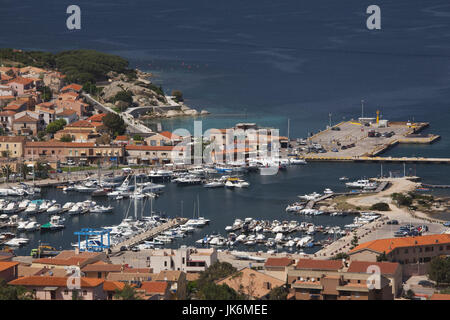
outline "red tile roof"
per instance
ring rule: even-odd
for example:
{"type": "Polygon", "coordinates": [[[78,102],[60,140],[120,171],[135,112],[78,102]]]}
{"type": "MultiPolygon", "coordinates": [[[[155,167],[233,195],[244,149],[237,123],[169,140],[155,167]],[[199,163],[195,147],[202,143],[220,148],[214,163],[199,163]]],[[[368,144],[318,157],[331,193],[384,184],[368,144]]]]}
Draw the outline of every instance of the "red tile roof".
{"type": "Polygon", "coordinates": [[[63,110],[57,113],[56,112],[56,116],[69,116],[77,113],[76,112],[76,111],[69,109],[63,109],[63,110]]]}
{"type": "Polygon", "coordinates": [[[33,83],[33,80],[31,79],[20,77],[18,77],[8,82],[8,84],[12,83],[16,83],[24,85],[27,85],[33,83]]]}
{"type": "Polygon", "coordinates": [[[264,266],[267,267],[285,267],[295,263],[295,261],[294,259],[286,258],[268,258],[265,263],[264,266]]]}
{"type": "Polygon", "coordinates": [[[33,261],[33,264],[46,264],[51,265],[68,266],[72,266],[81,264],[87,260],[87,258],[76,257],[72,257],[67,259],[53,258],[43,258],[37,259],[33,261]]]}
{"type": "MultiPolygon", "coordinates": [[[[174,150],[175,147],[173,146],[151,146],[133,145],[127,145],[126,148],[126,150],[134,150],[153,151],[170,151],[174,150]]],[[[180,148],[179,146],[178,148],[180,148]]]]}
{"type": "Polygon", "coordinates": [[[433,234],[435,235],[430,235],[411,237],[397,238],[393,238],[379,239],[363,243],[359,245],[353,249],[348,252],[351,254],[365,249],[381,253],[385,252],[386,254],[392,251],[397,248],[429,245],[436,244],[450,244],[450,234],[433,234]]]}
{"type": "Polygon", "coordinates": [[[333,270],[337,271],[343,267],[343,262],[340,260],[328,260],[308,259],[299,259],[295,268],[298,269],[319,270],[333,270]]]}
{"type": "Polygon", "coordinates": [[[102,119],[108,114],[106,113],[100,113],[102,114],[97,114],[92,116],[87,119],[87,121],[96,122],[102,122],[102,119]]]}
{"type": "Polygon", "coordinates": [[[22,136],[0,136],[0,142],[25,142],[26,138],[22,136]]]}
{"type": "Polygon", "coordinates": [[[73,84],[68,85],[64,87],[60,90],[62,92],[67,90],[71,90],[70,89],[75,91],[80,92],[82,88],[82,86],[77,84],[71,83],[73,84]]]}
{"type": "Polygon", "coordinates": [[[83,267],[81,271],[86,272],[120,272],[122,269],[122,265],[113,264],[101,263],[93,263],[95,264],[90,264],[83,267]]]}
{"type": "Polygon", "coordinates": [[[375,266],[379,267],[382,274],[393,275],[397,270],[400,266],[399,263],[385,262],[376,262],[356,261],[352,261],[347,271],[349,272],[358,273],[368,273],[368,268],[371,266],[375,266]]]}
{"type": "Polygon", "coordinates": [[[38,122],[38,119],[36,119],[26,114],[25,115],[19,118],[14,120],[14,122],[23,123],[34,123],[38,122]]]}
{"type": "Polygon", "coordinates": [[[95,145],[95,143],[83,143],[67,142],[63,142],[56,140],[51,140],[49,141],[27,141],[26,146],[27,147],[49,147],[47,148],[56,147],[79,148],[85,147],[87,148],[96,146],[95,145]]]}
{"type": "Polygon", "coordinates": [[[434,293],[430,298],[430,300],[450,300],[450,294],[442,294],[434,293]]]}
{"type": "Polygon", "coordinates": [[[77,121],[72,123],[66,126],[67,127],[78,127],[89,128],[93,128],[98,127],[103,125],[103,123],[99,122],[93,122],[86,120],[79,120],[77,121]]]}
{"type": "Polygon", "coordinates": [[[174,140],[181,139],[181,137],[172,133],[168,131],[162,131],[164,132],[160,132],[159,134],[169,139],[174,140]]]}
{"type": "Polygon", "coordinates": [[[168,285],[168,283],[159,281],[160,282],[152,281],[148,281],[146,282],[142,282],[140,289],[145,290],[147,294],[155,294],[160,293],[158,294],[163,294],[166,292],[168,285]]]}
{"type": "Polygon", "coordinates": [[[2,262],[0,260],[0,272],[1,272],[16,266],[19,265],[19,262],[12,261],[8,261],[2,262]]]}
{"type": "Polygon", "coordinates": [[[128,141],[130,138],[128,136],[124,135],[119,135],[121,136],[118,136],[114,139],[117,141],[128,141]]]}
{"type": "Polygon", "coordinates": [[[123,290],[124,286],[125,288],[125,283],[118,281],[113,281],[105,280],[103,286],[103,290],[106,291],[110,291],[123,290]]]}
{"type": "MultiPolygon", "coordinates": [[[[48,286],[67,287],[67,283],[68,279],[67,277],[40,276],[26,276],[28,277],[23,277],[13,280],[8,283],[10,285],[31,286],[35,287],[48,286]]],[[[102,279],[93,278],[89,278],[81,277],[80,280],[80,286],[83,288],[92,288],[100,285],[105,281],[102,279]]]]}

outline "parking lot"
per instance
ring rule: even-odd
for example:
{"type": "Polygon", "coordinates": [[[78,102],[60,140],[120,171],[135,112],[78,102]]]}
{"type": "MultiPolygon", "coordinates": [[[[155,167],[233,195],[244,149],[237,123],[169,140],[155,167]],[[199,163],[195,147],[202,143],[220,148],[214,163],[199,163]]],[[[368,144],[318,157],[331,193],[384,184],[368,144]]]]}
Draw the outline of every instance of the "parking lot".
{"type": "MultiPolygon", "coordinates": [[[[367,126],[356,122],[348,121],[340,124],[330,129],[318,133],[309,139],[311,144],[320,145],[325,149],[318,154],[322,157],[357,157],[374,155],[380,150],[384,149],[398,139],[403,138],[414,130],[404,123],[389,123],[389,127],[382,127],[378,128],[376,124],[367,126]],[[368,137],[371,130],[375,137],[368,137]],[[392,134],[392,136],[387,135],[392,134]]],[[[303,152],[308,153],[305,149],[303,152]]]]}

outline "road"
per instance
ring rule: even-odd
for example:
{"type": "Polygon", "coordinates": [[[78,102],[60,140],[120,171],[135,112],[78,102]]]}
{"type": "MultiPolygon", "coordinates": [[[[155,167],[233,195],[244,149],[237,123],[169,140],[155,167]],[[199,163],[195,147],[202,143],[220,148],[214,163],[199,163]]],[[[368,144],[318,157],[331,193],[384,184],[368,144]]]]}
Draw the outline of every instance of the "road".
{"type": "MultiPolygon", "coordinates": [[[[127,129],[129,132],[136,133],[152,133],[152,130],[141,123],[139,121],[135,120],[133,116],[127,113],[123,113],[121,114],[120,114],[127,125],[127,129]]],[[[83,93],[83,95],[94,107],[95,108],[102,111],[103,112],[107,113],[106,112],[118,114],[116,111],[106,106],[93,98],[93,97],[86,93],[83,93]]]]}

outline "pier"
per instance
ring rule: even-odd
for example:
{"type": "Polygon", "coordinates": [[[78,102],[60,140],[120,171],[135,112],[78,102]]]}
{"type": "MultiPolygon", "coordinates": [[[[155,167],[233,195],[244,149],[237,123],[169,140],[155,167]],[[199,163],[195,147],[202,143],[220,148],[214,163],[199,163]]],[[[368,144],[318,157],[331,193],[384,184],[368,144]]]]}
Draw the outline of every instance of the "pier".
{"type": "Polygon", "coordinates": [[[172,228],[185,223],[189,219],[185,218],[175,218],[177,219],[172,219],[165,223],[159,226],[146,231],[135,236],[122,242],[111,248],[112,254],[115,254],[119,252],[121,247],[125,246],[129,248],[142,242],[148,239],[152,238],[165,231],[172,228]]]}
{"type": "Polygon", "coordinates": [[[363,162],[386,163],[409,163],[444,164],[450,164],[450,158],[436,158],[414,157],[375,157],[363,156],[357,157],[335,156],[328,156],[310,155],[306,155],[301,157],[307,161],[328,162],[363,162]]]}

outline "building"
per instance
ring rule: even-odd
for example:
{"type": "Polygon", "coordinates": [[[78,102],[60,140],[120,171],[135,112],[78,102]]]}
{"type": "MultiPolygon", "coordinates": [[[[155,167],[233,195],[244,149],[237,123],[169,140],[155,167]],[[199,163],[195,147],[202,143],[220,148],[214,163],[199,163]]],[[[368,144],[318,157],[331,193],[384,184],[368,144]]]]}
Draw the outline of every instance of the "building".
{"type": "Polygon", "coordinates": [[[12,88],[16,95],[20,95],[24,94],[27,90],[31,90],[35,87],[33,79],[25,78],[22,77],[18,77],[8,82],[8,85],[12,88]]]}
{"type": "Polygon", "coordinates": [[[10,282],[18,277],[18,268],[19,262],[11,261],[0,261],[0,281],[10,282]]]}
{"type": "Polygon", "coordinates": [[[393,238],[379,239],[363,243],[353,249],[348,253],[351,261],[365,261],[376,262],[378,256],[385,254],[387,261],[401,263],[404,276],[425,274],[427,269],[427,265],[433,257],[450,254],[450,234],[435,234],[430,235],[411,237],[393,238]]]}
{"type": "Polygon", "coordinates": [[[33,260],[31,267],[36,267],[52,269],[64,269],[69,266],[77,266],[81,268],[81,270],[84,266],[100,261],[106,261],[106,254],[102,252],[103,253],[91,252],[80,252],[78,253],[74,250],[65,250],[60,253],[56,256],[51,258],[42,258],[33,260]]]}
{"type": "Polygon", "coordinates": [[[149,146],[173,146],[180,142],[182,142],[183,138],[168,131],[158,133],[154,133],[148,137],[144,138],[145,143],[149,146]]]}
{"type": "Polygon", "coordinates": [[[37,119],[27,114],[17,118],[13,121],[12,131],[17,135],[33,136],[37,136],[37,133],[41,127],[40,124],[40,120],[37,119]]]}
{"type": "Polygon", "coordinates": [[[187,291],[187,284],[186,273],[182,271],[167,270],[163,270],[158,274],[154,277],[154,281],[160,281],[167,282],[169,286],[169,290],[176,298],[181,300],[186,299],[187,291]]]}
{"type": "Polygon", "coordinates": [[[200,249],[189,247],[182,247],[176,250],[168,249],[156,249],[150,257],[150,266],[156,274],[164,270],[173,270],[182,271],[187,273],[204,271],[211,265],[217,262],[217,252],[214,248],[204,249],[200,249]]]}
{"type": "Polygon", "coordinates": [[[116,264],[111,264],[104,261],[97,261],[97,262],[84,266],[81,270],[84,276],[91,278],[98,278],[107,279],[111,273],[143,273],[145,274],[153,272],[150,268],[131,268],[126,265],[116,264]]]}
{"type": "Polygon", "coordinates": [[[141,286],[137,290],[138,293],[141,299],[146,300],[168,300],[172,297],[169,289],[169,285],[167,282],[153,281],[141,282],[141,286]]]}
{"type": "Polygon", "coordinates": [[[395,297],[399,297],[403,289],[402,282],[403,275],[402,272],[402,268],[399,263],[385,262],[379,262],[357,261],[352,261],[347,271],[351,273],[366,273],[371,272],[377,270],[390,281],[390,285],[392,288],[392,292],[395,297]]]}
{"type": "Polygon", "coordinates": [[[61,93],[65,93],[70,92],[77,93],[77,94],[81,93],[82,87],[81,85],[76,84],[72,83],[64,87],[60,90],[61,93]]]}
{"type": "Polygon", "coordinates": [[[103,288],[104,280],[102,279],[88,278],[81,277],[79,281],[80,289],[70,289],[68,286],[71,280],[67,277],[45,276],[28,276],[26,277],[22,277],[9,282],[8,285],[22,286],[26,288],[26,290],[31,291],[36,300],[72,300],[75,294],[78,294],[78,297],[84,300],[102,300],[106,299],[106,294],[103,288]]]}
{"type": "Polygon", "coordinates": [[[284,286],[286,282],[282,280],[276,278],[264,273],[251,269],[247,267],[238,271],[238,272],[223,279],[216,282],[219,286],[225,284],[237,292],[245,295],[251,299],[267,299],[270,292],[273,288],[284,286]]]}
{"type": "Polygon", "coordinates": [[[12,129],[14,119],[14,115],[17,114],[13,111],[0,111],[0,122],[2,127],[5,132],[13,130],[12,129]]]}
{"type": "Polygon", "coordinates": [[[115,296],[117,292],[117,291],[121,291],[125,287],[125,283],[117,281],[104,281],[103,285],[103,289],[105,293],[107,301],[108,300],[116,300],[115,296]]]}
{"type": "Polygon", "coordinates": [[[123,161],[124,150],[123,146],[113,145],[100,145],[90,142],[86,143],[70,142],[63,142],[55,140],[37,142],[29,141],[25,144],[24,153],[24,157],[28,160],[36,160],[40,158],[42,159],[65,162],[72,159],[75,163],[96,164],[100,161],[104,163],[122,163],[123,161]]]}
{"type": "Polygon", "coordinates": [[[173,163],[175,159],[180,158],[184,158],[184,147],[168,146],[164,146],[126,145],[127,159],[128,164],[162,164],[173,163]]]}
{"type": "Polygon", "coordinates": [[[65,128],[55,133],[55,139],[60,140],[64,136],[68,135],[71,136],[73,142],[87,142],[89,141],[94,142],[106,129],[102,122],[93,122],[86,120],[79,120],[69,124],[65,126],[65,128]]]}
{"type": "Polygon", "coordinates": [[[371,273],[358,273],[348,272],[343,261],[339,260],[325,260],[299,259],[296,265],[289,268],[288,275],[288,283],[290,286],[292,294],[295,300],[393,300],[393,291],[389,280],[382,274],[376,276],[371,273]]]}
{"type": "Polygon", "coordinates": [[[25,141],[26,143],[26,139],[25,137],[17,136],[0,136],[0,153],[1,157],[20,158],[23,156],[25,141]]]}
{"type": "Polygon", "coordinates": [[[294,259],[286,258],[268,258],[265,263],[264,266],[265,273],[271,276],[280,280],[287,281],[288,267],[296,263],[294,259]]]}
{"type": "Polygon", "coordinates": [[[70,124],[78,120],[78,116],[76,112],[76,111],[69,109],[61,109],[55,114],[56,120],[63,119],[65,120],[67,124],[70,124]]]}

